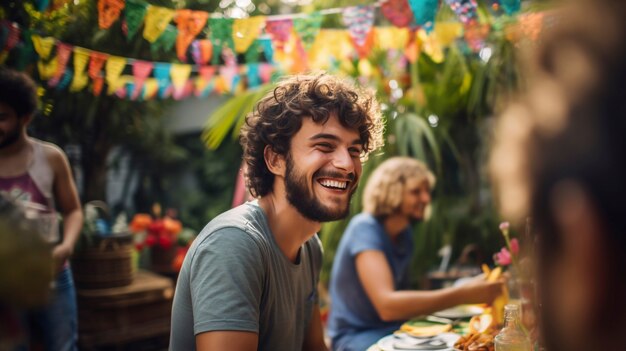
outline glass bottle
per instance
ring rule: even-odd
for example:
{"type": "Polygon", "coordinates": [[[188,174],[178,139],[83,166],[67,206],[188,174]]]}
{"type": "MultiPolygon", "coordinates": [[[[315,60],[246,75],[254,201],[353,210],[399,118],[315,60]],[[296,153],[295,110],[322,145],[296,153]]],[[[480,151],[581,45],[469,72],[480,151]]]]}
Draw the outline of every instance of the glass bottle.
{"type": "Polygon", "coordinates": [[[509,304],[505,306],[505,321],[504,327],[494,339],[495,347],[495,351],[531,351],[531,343],[522,329],[520,321],[520,310],[518,305],[509,304]]]}

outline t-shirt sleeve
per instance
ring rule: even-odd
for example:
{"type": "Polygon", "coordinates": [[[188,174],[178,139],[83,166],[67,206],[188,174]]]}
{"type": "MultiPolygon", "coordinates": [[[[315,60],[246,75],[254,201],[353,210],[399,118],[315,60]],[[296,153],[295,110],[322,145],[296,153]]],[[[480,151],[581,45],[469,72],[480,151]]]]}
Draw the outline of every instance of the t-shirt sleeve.
{"type": "Polygon", "coordinates": [[[348,248],[350,256],[354,257],[364,251],[372,250],[383,251],[384,245],[380,234],[380,227],[375,223],[358,218],[355,222],[351,223],[345,234],[349,236],[348,248]]]}
{"type": "Polygon", "coordinates": [[[262,296],[264,275],[263,270],[264,263],[259,246],[250,235],[237,228],[222,228],[209,236],[199,245],[191,263],[190,274],[190,289],[192,303],[195,335],[204,332],[222,330],[259,332],[259,323],[260,303],[262,296]]]}

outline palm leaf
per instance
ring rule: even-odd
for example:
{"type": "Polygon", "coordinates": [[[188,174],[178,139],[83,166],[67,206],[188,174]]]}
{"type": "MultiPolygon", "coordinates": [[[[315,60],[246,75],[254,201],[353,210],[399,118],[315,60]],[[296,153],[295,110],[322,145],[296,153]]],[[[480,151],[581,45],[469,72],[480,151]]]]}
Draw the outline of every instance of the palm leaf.
{"type": "Polygon", "coordinates": [[[247,91],[239,95],[235,96],[226,102],[209,116],[202,135],[203,140],[209,149],[217,149],[222,143],[230,131],[233,130],[234,136],[237,136],[241,127],[245,120],[245,116],[252,110],[258,99],[274,87],[272,83],[263,85],[256,89],[247,91]]]}

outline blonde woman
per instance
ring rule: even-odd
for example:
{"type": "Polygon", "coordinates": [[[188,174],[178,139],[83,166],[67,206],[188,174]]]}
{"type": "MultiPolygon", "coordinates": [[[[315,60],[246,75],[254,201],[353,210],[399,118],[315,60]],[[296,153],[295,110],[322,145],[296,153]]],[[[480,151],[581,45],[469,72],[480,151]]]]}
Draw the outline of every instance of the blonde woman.
{"type": "Polygon", "coordinates": [[[382,163],[371,175],[364,191],[363,204],[364,212],[353,217],[340,242],[331,274],[330,290],[332,305],[329,320],[329,334],[332,339],[333,350],[365,350],[379,339],[399,328],[403,322],[415,316],[427,314],[463,303],[491,303],[502,290],[502,282],[490,283],[477,280],[463,286],[433,291],[409,290],[409,265],[413,253],[412,225],[423,220],[431,198],[431,190],[435,184],[435,176],[421,161],[406,157],[394,157],[382,163]]]}

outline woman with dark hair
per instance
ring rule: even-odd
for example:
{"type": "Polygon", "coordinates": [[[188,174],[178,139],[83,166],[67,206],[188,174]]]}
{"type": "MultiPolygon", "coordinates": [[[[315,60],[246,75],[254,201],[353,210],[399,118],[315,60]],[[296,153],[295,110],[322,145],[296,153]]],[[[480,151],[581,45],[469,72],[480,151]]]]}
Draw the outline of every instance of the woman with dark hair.
{"type": "Polygon", "coordinates": [[[496,144],[490,163],[497,184],[501,208],[506,217],[519,220],[528,215],[532,215],[539,245],[538,268],[543,337],[548,350],[625,350],[623,332],[626,326],[626,208],[623,202],[626,197],[626,161],[626,89],[626,4],[620,1],[581,3],[559,14],[559,25],[546,34],[536,59],[528,94],[518,103],[509,107],[497,128],[496,144]]]}

